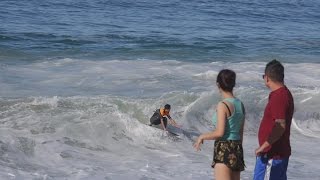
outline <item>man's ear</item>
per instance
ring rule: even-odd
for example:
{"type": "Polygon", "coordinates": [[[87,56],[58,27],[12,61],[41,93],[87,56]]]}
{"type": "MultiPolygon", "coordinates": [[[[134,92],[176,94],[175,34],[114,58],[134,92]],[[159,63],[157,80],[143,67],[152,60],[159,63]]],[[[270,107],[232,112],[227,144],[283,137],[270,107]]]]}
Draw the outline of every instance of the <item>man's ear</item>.
{"type": "Polygon", "coordinates": [[[270,82],[270,79],[267,75],[266,77],[266,81],[269,82],[270,82]]]}

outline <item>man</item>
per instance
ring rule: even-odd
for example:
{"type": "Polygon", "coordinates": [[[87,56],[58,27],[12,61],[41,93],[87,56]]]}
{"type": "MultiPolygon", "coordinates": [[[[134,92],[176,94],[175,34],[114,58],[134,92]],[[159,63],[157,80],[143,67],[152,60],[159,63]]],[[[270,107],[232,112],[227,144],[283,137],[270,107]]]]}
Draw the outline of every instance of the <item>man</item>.
{"type": "Polygon", "coordinates": [[[171,124],[176,127],[178,127],[177,123],[172,119],[169,113],[170,113],[171,106],[168,104],[167,103],[164,107],[156,110],[153,115],[150,119],[150,126],[155,125],[159,125],[160,123],[162,128],[165,132],[166,131],[167,123],[167,117],[170,121],[170,125],[171,124]]]}
{"type": "Polygon", "coordinates": [[[294,101],[291,93],[284,83],[284,67],[279,61],[273,60],[266,65],[265,72],[263,76],[265,84],[271,91],[268,103],[265,109],[264,115],[260,125],[258,136],[260,147],[255,150],[255,153],[257,157],[254,173],[254,180],[286,180],[287,178],[286,172],[288,166],[289,156],[291,155],[290,136],[290,128],[294,110],[294,101]]]}

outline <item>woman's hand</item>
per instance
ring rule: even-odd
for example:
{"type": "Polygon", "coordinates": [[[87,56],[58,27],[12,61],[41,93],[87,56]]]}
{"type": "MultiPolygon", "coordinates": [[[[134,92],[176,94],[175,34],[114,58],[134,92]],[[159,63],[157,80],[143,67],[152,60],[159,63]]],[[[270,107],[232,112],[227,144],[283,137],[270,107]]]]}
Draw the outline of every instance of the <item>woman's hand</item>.
{"type": "Polygon", "coordinates": [[[202,143],[203,145],[203,141],[202,136],[199,136],[196,142],[193,146],[196,150],[196,151],[200,151],[201,150],[200,146],[201,146],[202,143]]]}

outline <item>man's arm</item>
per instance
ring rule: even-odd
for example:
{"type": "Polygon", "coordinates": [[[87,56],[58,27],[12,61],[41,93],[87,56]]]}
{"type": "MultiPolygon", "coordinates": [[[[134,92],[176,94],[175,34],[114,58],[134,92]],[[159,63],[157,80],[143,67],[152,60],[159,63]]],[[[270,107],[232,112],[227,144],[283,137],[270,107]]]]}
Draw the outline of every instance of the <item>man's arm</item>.
{"type": "Polygon", "coordinates": [[[163,121],[163,117],[160,117],[161,124],[164,131],[166,131],[166,128],[163,121]]]}
{"type": "Polygon", "coordinates": [[[280,139],[283,134],[284,134],[286,127],[286,121],[283,119],[276,119],[275,122],[275,126],[274,126],[270,135],[267,141],[266,141],[257,149],[256,150],[256,155],[258,155],[262,152],[267,148],[280,139]]]}
{"type": "Polygon", "coordinates": [[[267,141],[270,144],[272,144],[279,140],[284,133],[286,128],[286,121],[283,119],[277,119],[275,124],[275,126],[272,131],[272,132],[267,141]]]}
{"type": "Polygon", "coordinates": [[[170,115],[167,115],[168,119],[170,120],[170,124],[176,127],[178,127],[178,126],[175,120],[172,119],[170,115]]]}

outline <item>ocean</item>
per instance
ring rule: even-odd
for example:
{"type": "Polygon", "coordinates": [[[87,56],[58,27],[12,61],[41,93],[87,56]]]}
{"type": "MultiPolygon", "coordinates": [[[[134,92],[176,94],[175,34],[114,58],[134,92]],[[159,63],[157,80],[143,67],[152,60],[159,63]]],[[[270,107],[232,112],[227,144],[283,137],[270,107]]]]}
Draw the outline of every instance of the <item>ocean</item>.
{"type": "Polygon", "coordinates": [[[252,179],[255,162],[254,150],[258,147],[257,132],[270,91],[264,85],[262,77],[266,63],[273,59],[281,61],[285,67],[285,82],[293,94],[295,102],[295,112],[291,130],[292,155],[289,162],[288,179],[320,179],[319,157],[320,129],[320,10],[320,1],[285,0],[281,1],[245,0],[241,1],[225,0],[208,1],[204,0],[185,1],[105,0],[63,0],[40,1],[32,0],[1,0],[0,8],[0,179],[98,179],[178,179],[213,179],[211,165],[214,141],[206,141],[201,152],[195,152],[192,146],[194,139],[185,134],[175,138],[164,135],[162,131],[145,125],[155,110],[168,102],[172,107],[172,116],[186,131],[197,134],[214,130],[211,120],[216,105],[221,99],[215,83],[217,74],[221,69],[228,68],[238,73],[235,95],[243,101],[247,112],[245,128],[244,147],[246,170],[241,173],[241,179],[252,179]]]}

